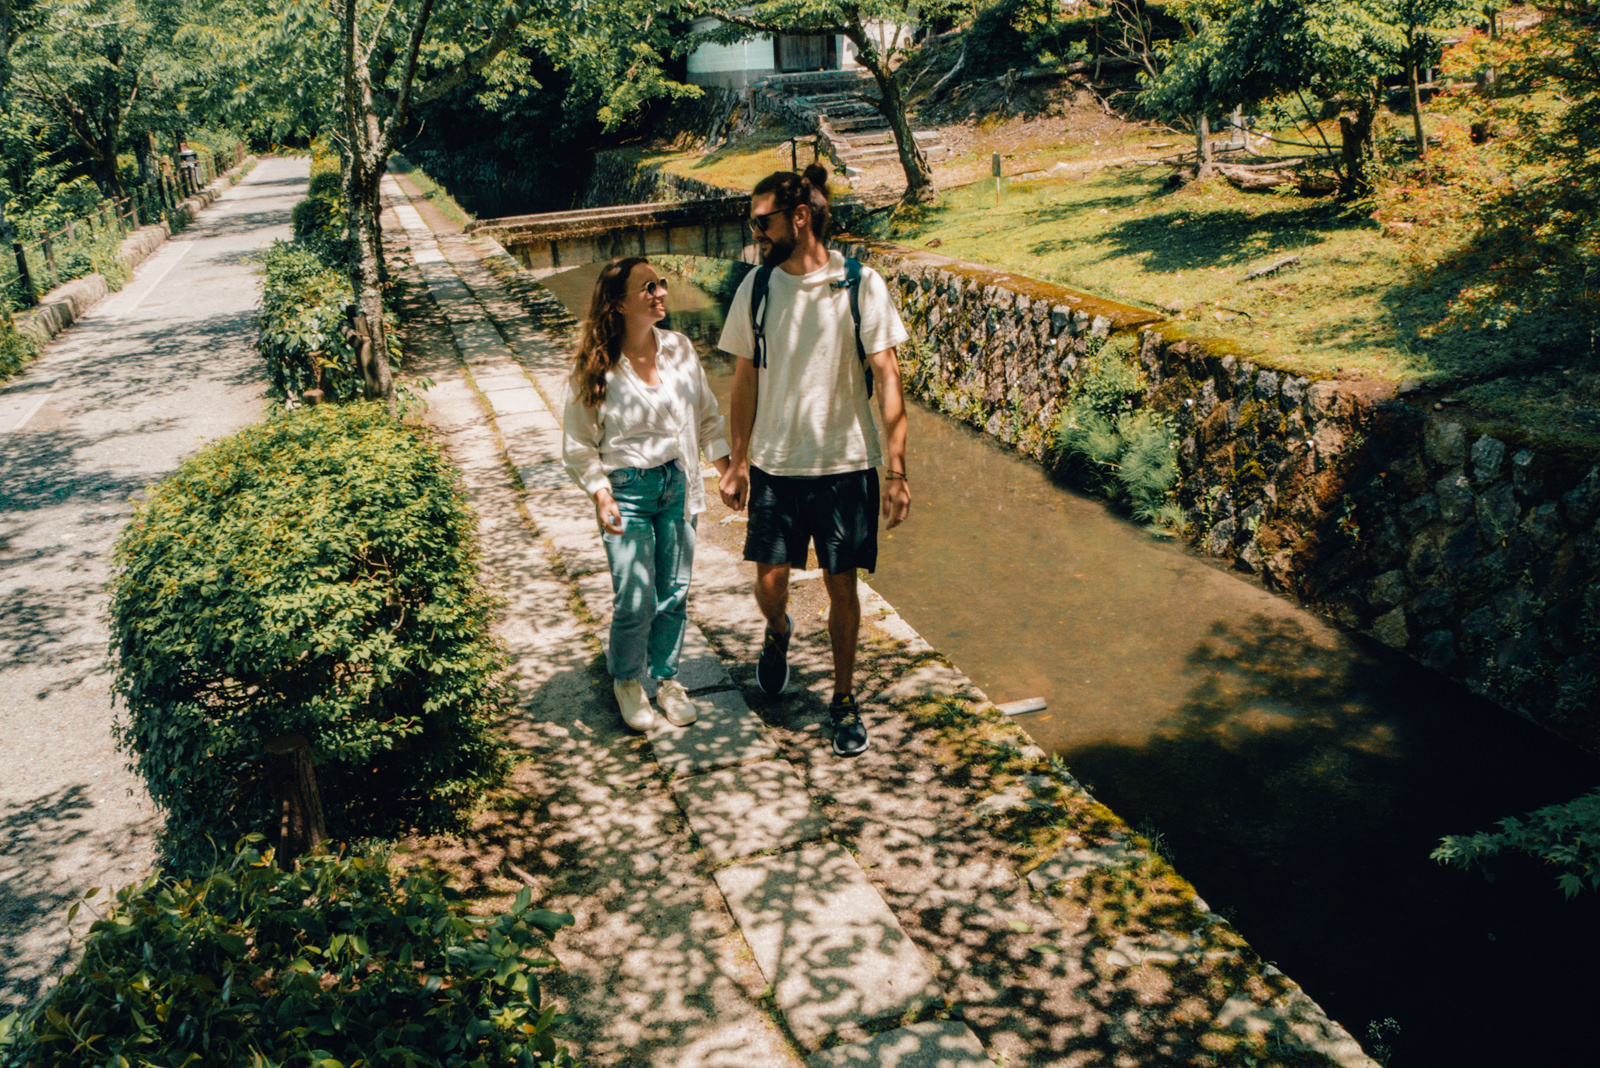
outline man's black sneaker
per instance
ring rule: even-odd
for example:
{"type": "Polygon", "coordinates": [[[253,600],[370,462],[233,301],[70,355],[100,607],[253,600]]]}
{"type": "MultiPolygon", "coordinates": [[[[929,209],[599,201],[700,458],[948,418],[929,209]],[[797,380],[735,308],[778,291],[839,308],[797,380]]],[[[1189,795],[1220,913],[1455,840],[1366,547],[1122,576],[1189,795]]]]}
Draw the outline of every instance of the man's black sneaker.
{"type": "Polygon", "coordinates": [[[769,627],[765,628],[764,638],[756,673],[759,686],[768,696],[776,696],[781,693],[788,681],[789,669],[787,662],[787,651],[793,627],[792,620],[786,615],[785,620],[788,630],[784,635],[777,634],[769,627]]]}
{"type": "Polygon", "coordinates": [[[835,695],[829,709],[832,726],[832,743],[834,754],[845,757],[854,756],[866,751],[869,743],[868,734],[859,714],[852,695],[835,695]]]}

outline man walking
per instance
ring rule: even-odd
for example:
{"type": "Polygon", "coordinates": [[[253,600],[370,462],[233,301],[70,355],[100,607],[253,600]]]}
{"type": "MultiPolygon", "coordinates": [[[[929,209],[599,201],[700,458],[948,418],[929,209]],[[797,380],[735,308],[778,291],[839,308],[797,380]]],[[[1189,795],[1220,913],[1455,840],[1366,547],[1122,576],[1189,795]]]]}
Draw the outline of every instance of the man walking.
{"type": "Polygon", "coordinates": [[[834,753],[853,757],[868,748],[868,734],[854,702],[853,678],[860,623],[857,569],[876,570],[878,509],[891,529],[906,519],[911,505],[906,470],[906,417],[895,349],[909,337],[880,275],[825,246],[830,217],[826,170],[814,163],[803,175],[779,171],[762,180],[753,191],[750,221],[764,267],[748,274],[734,297],[718,347],[737,356],[730,408],[731,463],[718,484],[726,505],[750,511],[744,557],[757,565],[756,600],[767,623],[756,676],[762,691],[775,696],[786,686],[792,621],[786,612],[791,568],[806,566],[808,546],[814,543],[828,595],[834,683],[830,712],[834,753]],[[877,392],[886,443],[881,447],[869,400],[877,392]],[[884,467],[881,492],[877,468],[884,467]]]}

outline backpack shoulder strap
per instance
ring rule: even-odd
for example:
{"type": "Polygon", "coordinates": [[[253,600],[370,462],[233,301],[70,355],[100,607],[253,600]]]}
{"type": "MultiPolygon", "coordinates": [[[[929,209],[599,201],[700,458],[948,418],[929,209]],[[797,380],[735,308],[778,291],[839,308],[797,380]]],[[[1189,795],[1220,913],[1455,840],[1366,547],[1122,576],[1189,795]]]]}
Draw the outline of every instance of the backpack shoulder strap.
{"type": "Polygon", "coordinates": [[[850,309],[854,325],[854,334],[858,352],[858,356],[862,363],[868,399],[873,395],[873,373],[861,340],[861,318],[859,298],[862,265],[859,260],[849,256],[845,261],[846,272],[845,285],[848,291],[850,309]]]}
{"type": "Polygon", "coordinates": [[[756,369],[767,365],[766,343],[764,329],[764,320],[771,273],[773,268],[765,265],[761,265],[756,268],[750,299],[750,313],[754,345],[753,362],[756,369]]]}

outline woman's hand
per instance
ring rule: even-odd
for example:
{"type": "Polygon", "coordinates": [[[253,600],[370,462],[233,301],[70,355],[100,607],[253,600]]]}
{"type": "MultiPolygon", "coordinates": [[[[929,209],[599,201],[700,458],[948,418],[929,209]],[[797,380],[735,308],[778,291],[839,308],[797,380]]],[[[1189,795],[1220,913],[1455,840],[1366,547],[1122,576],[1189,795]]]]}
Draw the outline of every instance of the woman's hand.
{"type": "Polygon", "coordinates": [[[595,498],[597,521],[604,532],[619,535],[623,533],[620,511],[609,488],[604,488],[596,493],[595,498]]]}

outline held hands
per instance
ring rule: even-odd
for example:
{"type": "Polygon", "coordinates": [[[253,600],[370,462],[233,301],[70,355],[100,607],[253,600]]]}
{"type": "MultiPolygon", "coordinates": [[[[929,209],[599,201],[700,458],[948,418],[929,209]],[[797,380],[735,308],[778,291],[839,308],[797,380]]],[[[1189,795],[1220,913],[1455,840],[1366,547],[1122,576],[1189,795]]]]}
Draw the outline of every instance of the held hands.
{"type": "Polygon", "coordinates": [[[730,465],[722,472],[718,482],[718,489],[724,505],[735,512],[743,510],[748,502],[749,488],[749,470],[746,464],[730,465]]]}
{"type": "Polygon", "coordinates": [[[620,510],[609,489],[601,489],[595,496],[596,513],[598,522],[604,532],[619,535],[623,533],[620,510]]]}

